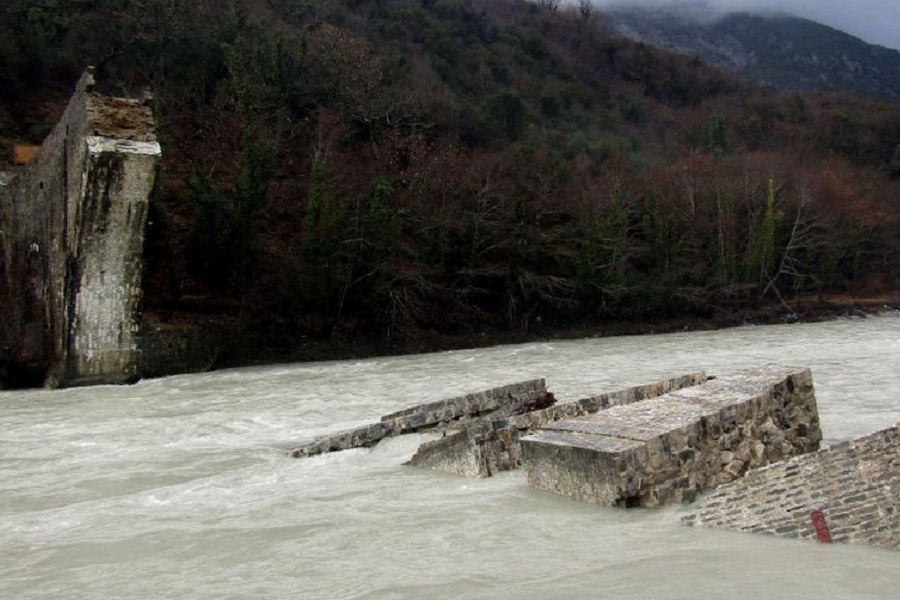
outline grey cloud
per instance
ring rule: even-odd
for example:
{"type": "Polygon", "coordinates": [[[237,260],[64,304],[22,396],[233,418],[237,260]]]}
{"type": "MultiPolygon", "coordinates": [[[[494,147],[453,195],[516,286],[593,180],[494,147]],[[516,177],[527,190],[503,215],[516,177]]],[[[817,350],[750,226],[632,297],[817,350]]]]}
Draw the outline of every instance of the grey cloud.
{"type": "MultiPolygon", "coordinates": [[[[692,1],[681,3],[691,5],[705,5],[712,14],[738,10],[751,11],[774,11],[792,14],[813,20],[857,36],[869,42],[900,49],[900,2],[896,0],[857,0],[850,2],[843,0],[706,0],[702,2],[692,1]]],[[[594,0],[595,4],[602,7],[611,5],[630,6],[671,6],[678,3],[671,0],[594,0]]]]}

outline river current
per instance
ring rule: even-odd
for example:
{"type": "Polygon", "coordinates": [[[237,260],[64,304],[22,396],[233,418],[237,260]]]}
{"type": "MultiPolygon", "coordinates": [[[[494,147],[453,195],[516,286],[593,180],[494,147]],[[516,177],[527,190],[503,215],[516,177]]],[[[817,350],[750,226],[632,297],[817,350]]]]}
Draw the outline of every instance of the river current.
{"type": "Polygon", "coordinates": [[[426,437],[415,435],[389,439],[377,446],[303,459],[288,459],[281,450],[313,436],[362,424],[409,405],[541,376],[561,402],[700,369],[716,375],[771,362],[812,368],[826,445],[864,435],[900,422],[900,314],[861,319],[648,336],[546,342],[413,356],[251,368],[143,381],[128,387],[107,386],[58,391],[0,392],[0,598],[429,598],[897,598],[900,588],[900,553],[862,547],[814,543],[689,528],[677,524],[685,508],[617,510],[600,507],[529,489],[520,472],[477,481],[401,465],[426,437]]]}

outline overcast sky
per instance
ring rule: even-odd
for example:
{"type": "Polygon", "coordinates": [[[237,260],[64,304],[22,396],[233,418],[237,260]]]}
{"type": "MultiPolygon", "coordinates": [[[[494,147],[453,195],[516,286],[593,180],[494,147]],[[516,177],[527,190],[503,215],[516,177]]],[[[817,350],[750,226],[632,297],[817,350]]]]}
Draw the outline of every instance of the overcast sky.
{"type": "MultiPolygon", "coordinates": [[[[736,9],[743,10],[762,9],[775,10],[814,20],[846,32],[870,42],[900,50],[900,0],[706,0],[705,3],[714,9],[736,9]]],[[[602,5],[616,4],[629,6],[648,5],[674,5],[673,0],[594,0],[595,4],[602,5]]]]}

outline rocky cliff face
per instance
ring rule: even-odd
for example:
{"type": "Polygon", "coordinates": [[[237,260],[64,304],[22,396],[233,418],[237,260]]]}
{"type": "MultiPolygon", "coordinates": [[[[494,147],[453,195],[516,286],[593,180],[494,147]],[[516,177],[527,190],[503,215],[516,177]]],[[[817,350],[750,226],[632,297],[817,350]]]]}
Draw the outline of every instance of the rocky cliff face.
{"type": "Polygon", "coordinates": [[[806,91],[824,89],[844,90],[860,95],[900,103],[900,52],[866,43],[850,35],[812,21],[786,15],[737,13],[716,17],[704,17],[697,9],[617,9],[607,13],[607,23],[617,32],[632,39],[663,48],[697,56],[701,60],[738,73],[754,81],[787,90],[806,91]]]}

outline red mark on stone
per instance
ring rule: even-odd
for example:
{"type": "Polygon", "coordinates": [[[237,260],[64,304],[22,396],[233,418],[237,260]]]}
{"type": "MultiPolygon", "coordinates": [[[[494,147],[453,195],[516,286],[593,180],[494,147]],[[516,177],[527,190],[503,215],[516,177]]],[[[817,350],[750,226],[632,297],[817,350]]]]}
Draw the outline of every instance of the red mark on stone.
{"type": "Polygon", "coordinates": [[[832,543],[831,535],[822,510],[817,509],[812,511],[811,512],[811,518],[816,531],[817,536],[819,543],[832,543]]]}

